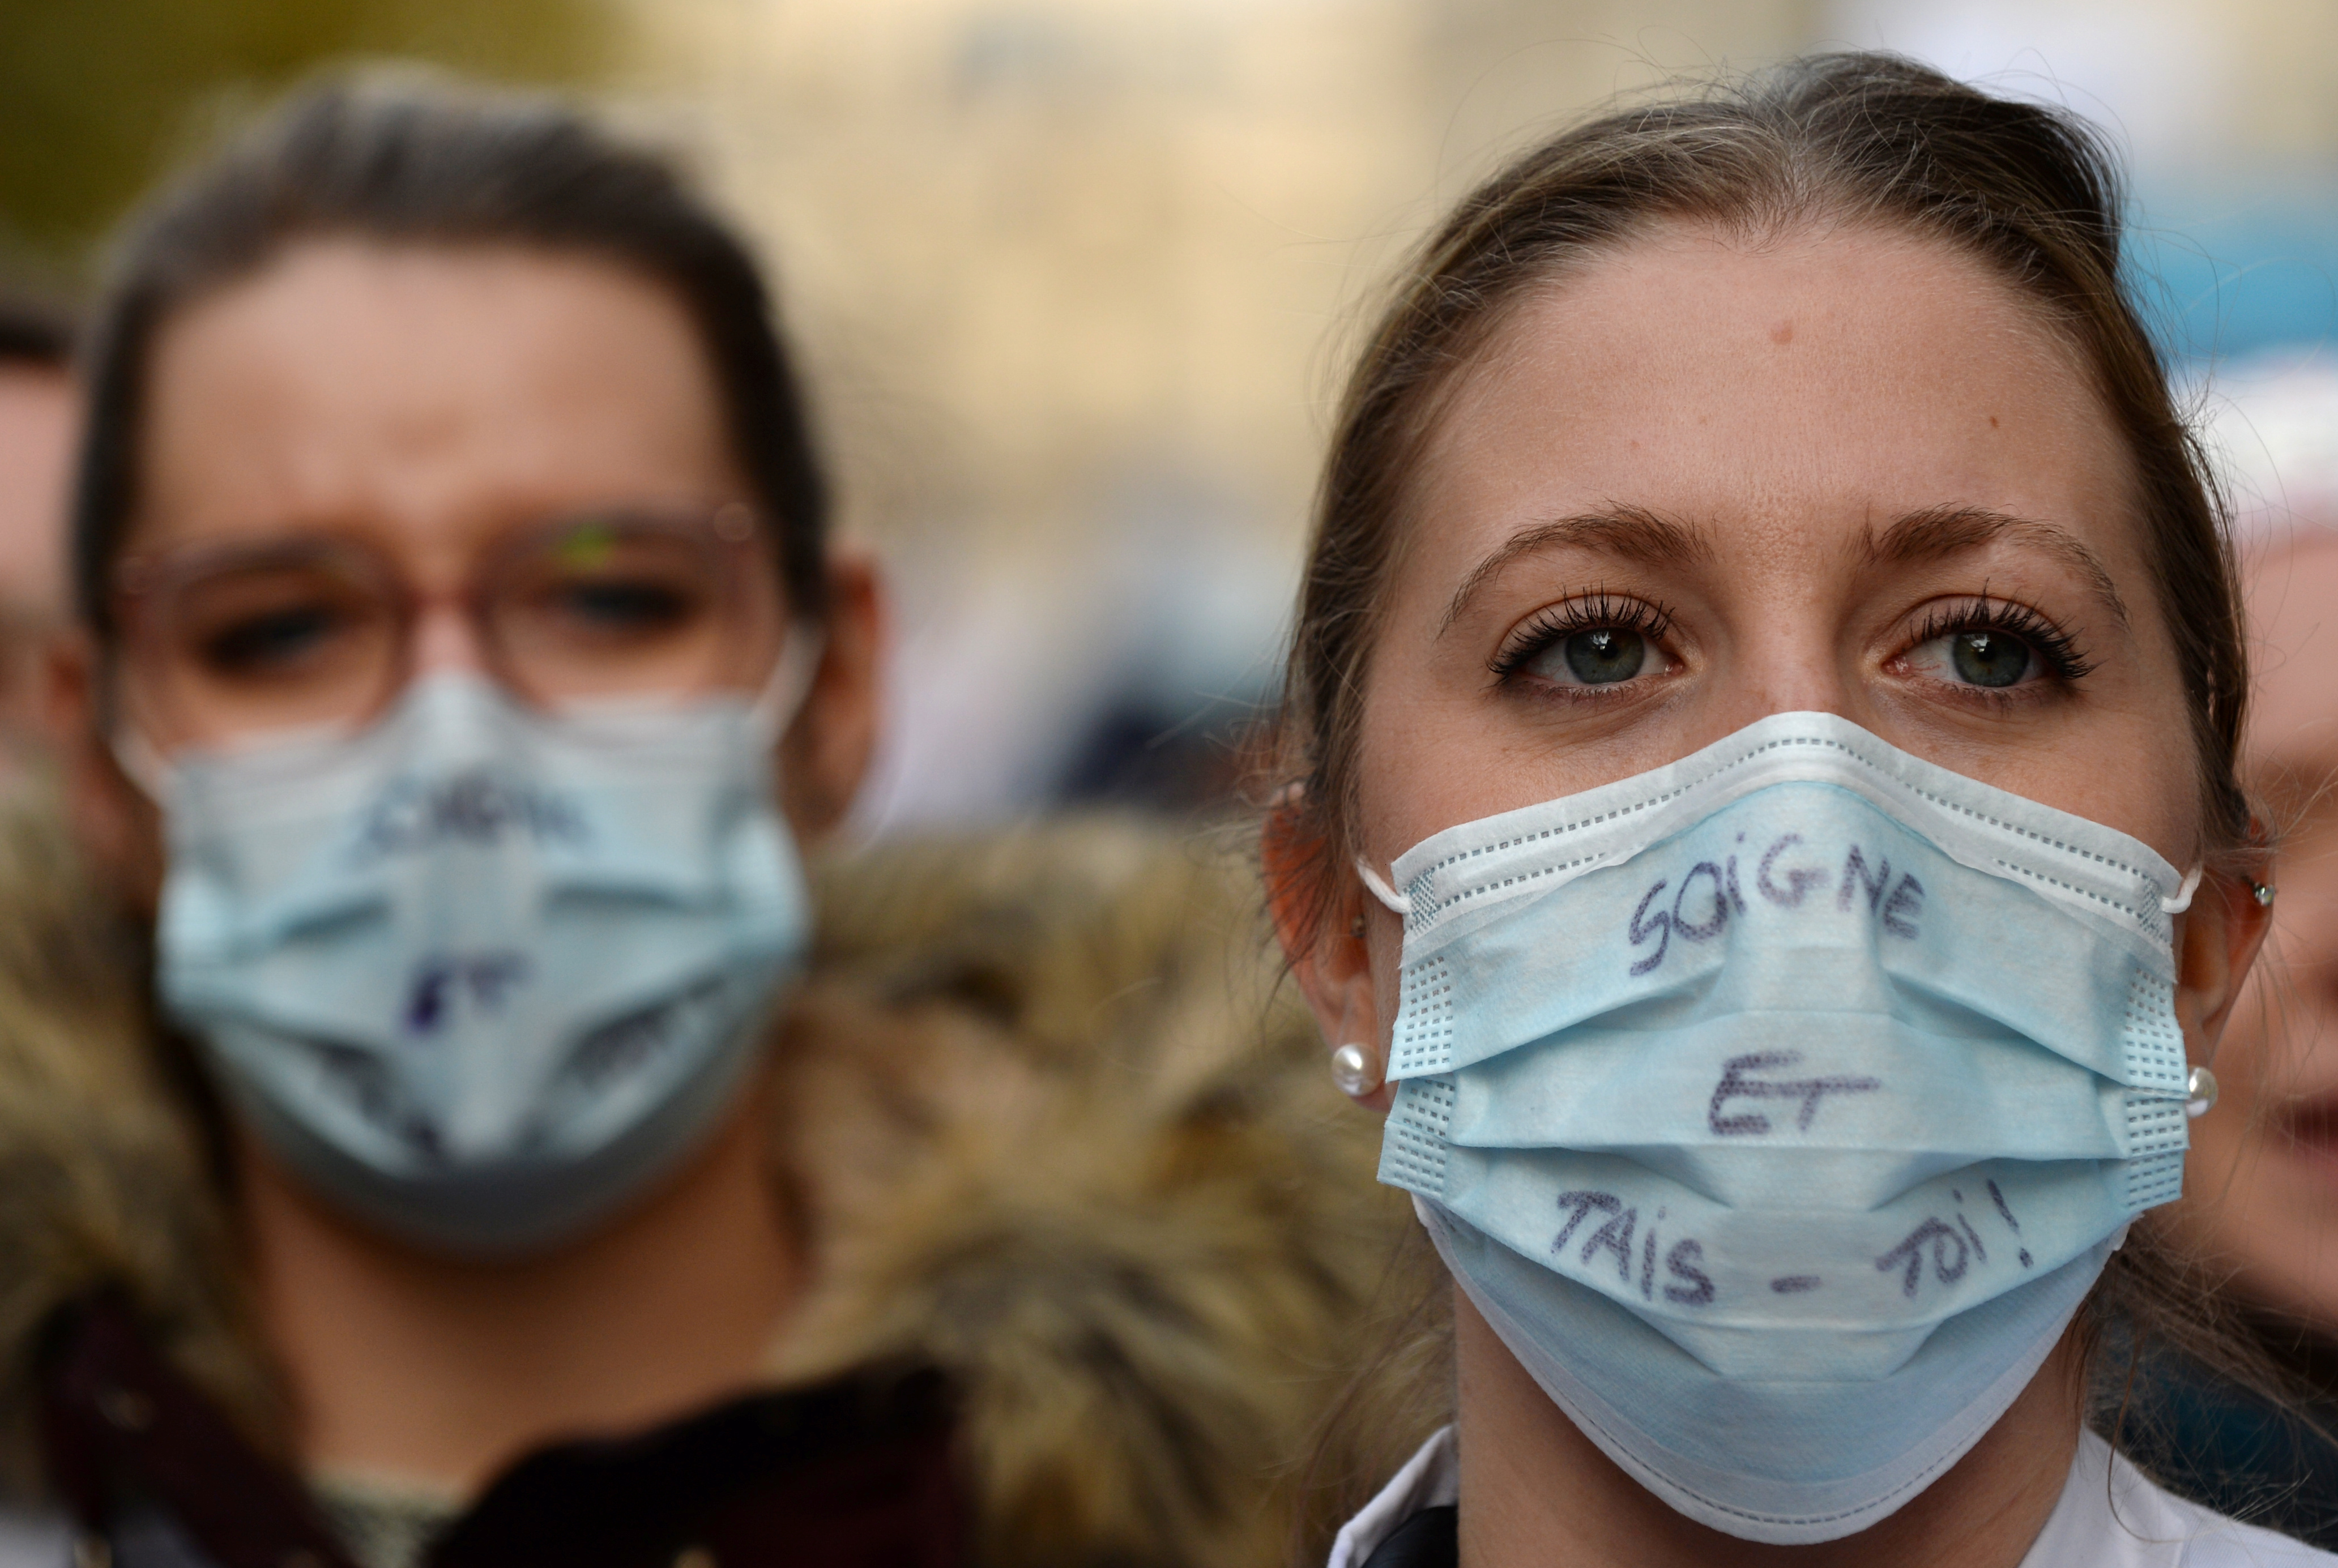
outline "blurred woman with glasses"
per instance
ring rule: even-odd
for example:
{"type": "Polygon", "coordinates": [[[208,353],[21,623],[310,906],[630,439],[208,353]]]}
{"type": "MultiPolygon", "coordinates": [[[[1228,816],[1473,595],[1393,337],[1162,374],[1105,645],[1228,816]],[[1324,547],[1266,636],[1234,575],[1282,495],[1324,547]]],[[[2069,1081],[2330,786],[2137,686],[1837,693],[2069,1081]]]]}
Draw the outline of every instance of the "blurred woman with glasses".
{"type": "MultiPolygon", "coordinates": [[[[130,231],[96,323],[72,556],[87,642],[56,674],[82,743],[69,801],[79,839],[125,927],[44,919],[71,876],[37,844],[11,847],[5,887],[22,946],[0,954],[0,1405],[20,1507],[0,1514],[0,1559],[155,1563],[606,1563],[1256,1561],[1283,1545],[1264,1479],[1304,1415],[1305,1364],[1351,1305],[1326,1219],[1287,1200],[1307,1137],[1268,1129],[1258,1018],[1227,1012],[1223,971],[1174,952],[1179,919],[1095,961],[1076,1000],[1017,998],[1016,954],[960,871],[927,863],[892,900],[915,906],[926,946],[879,1004],[801,984],[815,926],[803,854],[847,809],[876,738],[879,600],[870,564],[827,539],[827,495],[796,381],[751,257],[668,167],[554,106],[410,84],[328,86],[296,101],[150,209],[130,231]],[[950,908],[985,928],[979,1009],[950,990],[950,908]],[[1221,1056],[1184,1061],[1176,1096],[1135,1072],[1173,1024],[1221,1056]],[[1174,972],[1219,976],[1203,1030],[1174,972]],[[1052,1009],[1094,1034],[1042,1040],[1026,1020],[1052,1009]]],[[[868,952],[872,876],[845,874],[826,939],[868,952]]],[[[1154,870],[1154,914],[1209,890],[1154,870]]],[[[1109,925],[1107,898],[1073,917],[1084,942],[1109,925]]],[[[1026,869],[1062,909],[1074,877],[1026,869]]]]}

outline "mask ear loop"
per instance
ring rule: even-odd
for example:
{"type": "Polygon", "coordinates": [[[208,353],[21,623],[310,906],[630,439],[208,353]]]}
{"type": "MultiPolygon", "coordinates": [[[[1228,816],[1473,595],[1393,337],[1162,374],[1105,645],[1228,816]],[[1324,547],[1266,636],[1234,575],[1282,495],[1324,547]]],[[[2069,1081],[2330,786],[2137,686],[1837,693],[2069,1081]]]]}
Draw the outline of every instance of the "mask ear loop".
{"type": "Polygon", "coordinates": [[[114,685],[116,654],[111,651],[101,651],[94,673],[97,718],[108,750],[126,778],[157,808],[164,806],[172,772],[170,762],[125,719],[114,685]]]}
{"type": "MultiPolygon", "coordinates": [[[[1335,1085],[1352,1099],[1362,1100],[1380,1090],[1385,1083],[1386,1069],[1376,1044],[1346,1042],[1333,1050],[1330,1068],[1335,1085]]],[[[1353,862],[1354,868],[1367,888],[1379,902],[1400,916],[1409,915],[1410,904],[1360,856],[1353,862]]],[[[1354,935],[1361,936],[1362,923],[1359,916],[1354,935]]]]}
{"type": "Polygon", "coordinates": [[[2196,867],[2186,873],[2176,894],[2172,897],[2162,897],[2160,906],[2164,913],[2173,915],[2186,912],[2190,906],[2203,877],[2205,867],[2205,864],[2196,867]]]}
{"type": "Polygon", "coordinates": [[[1360,856],[1354,862],[1354,867],[1365,886],[1382,905],[1400,916],[1410,916],[1410,905],[1360,856]]]}
{"type": "Polygon", "coordinates": [[[825,645],[825,631],[799,624],[791,625],[772,672],[751,707],[750,720],[770,744],[778,742],[799,715],[819,671],[825,645]]]}
{"type": "MultiPolygon", "coordinates": [[[[2201,1063],[2188,1066],[2186,1086],[2186,1112],[2187,1119],[2196,1119],[2215,1106],[2219,1092],[2216,1077],[2207,1065],[2201,1063]]],[[[2205,864],[2193,867],[2186,875],[2175,897],[2163,897],[2160,901],[2162,911],[2171,916],[2183,913],[2189,908],[2203,877],[2205,867],[2205,864]]]]}
{"type": "Polygon", "coordinates": [[[122,772],[157,807],[164,806],[173,771],[170,763],[137,730],[125,724],[115,725],[108,734],[107,746],[122,772]]]}

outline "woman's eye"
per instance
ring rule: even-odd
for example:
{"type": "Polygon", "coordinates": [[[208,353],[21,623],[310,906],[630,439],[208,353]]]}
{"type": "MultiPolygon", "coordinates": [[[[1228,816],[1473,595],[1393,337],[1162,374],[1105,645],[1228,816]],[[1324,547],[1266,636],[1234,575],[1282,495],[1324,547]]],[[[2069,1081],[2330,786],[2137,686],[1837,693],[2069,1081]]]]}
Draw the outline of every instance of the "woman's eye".
{"type": "Polygon", "coordinates": [[[581,626],[611,633],[642,633],[665,631],[690,618],[693,607],[686,595],[661,583],[615,580],[578,583],[566,586],[561,596],[561,608],[568,619],[581,626]]]}
{"type": "Polygon", "coordinates": [[[1560,636],[1524,662],[1525,671],[1560,685],[1592,686],[1621,683],[1645,673],[1657,673],[1668,667],[1663,654],[1645,634],[1621,627],[1596,627],[1560,636]]]}
{"type": "Polygon", "coordinates": [[[1999,629],[1975,628],[1935,637],[1913,649],[1907,657],[1909,667],[1950,683],[1989,689],[2002,689],[2026,683],[2043,675],[2043,662],[2029,643],[2010,633],[1999,629]]]}
{"type": "Polygon", "coordinates": [[[327,607],[296,606],[251,616],[211,632],[201,642],[203,662],[219,673],[256,674],[282,670],[315,657],[327,642],[342,630],[342,618],[327,607]]]}

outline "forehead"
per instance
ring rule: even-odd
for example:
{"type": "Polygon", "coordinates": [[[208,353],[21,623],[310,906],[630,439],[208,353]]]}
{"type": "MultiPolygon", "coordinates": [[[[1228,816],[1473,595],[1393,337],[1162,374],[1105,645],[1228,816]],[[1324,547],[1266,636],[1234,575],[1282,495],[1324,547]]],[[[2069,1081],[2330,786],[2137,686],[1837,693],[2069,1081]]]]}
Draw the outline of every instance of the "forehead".
{"type": "Polygon", "coordinates": [[[149,368],[138,531],[152,538],[242,527],[459,517],[617,499],[678,499],[719,483],[730,471],[718,391],[693,324],[670,291],[609,261],[512,247],[393,247],[337,240],[299,243],[254,275],[200,299],[163,325],[149,368]]]}
{"type": "Polygon", "coordinates": [[[23,364],[0,364],[0,605],[53,608],[62,590],[59,580],[77,415],[73,384],[64,372],[23,364]]]}
{"type": "Polygon", "coordinates": [[[1627,503],[1754,544],[1813,529],[1863,533],[1909,511],[1950,503],[2091,526],[2135,547],[2126,455],[2074,348],[1978,260],[1898,230],[1828,228],[1753,245],[1707,230],[1670,227],[1607,252],[1516,305],[1452,396],[1429,439],[1412,496],[1421,545],[1483,546],[1451,525],[1473,518],[1490,534],[1574,512],[1627,503]]]}

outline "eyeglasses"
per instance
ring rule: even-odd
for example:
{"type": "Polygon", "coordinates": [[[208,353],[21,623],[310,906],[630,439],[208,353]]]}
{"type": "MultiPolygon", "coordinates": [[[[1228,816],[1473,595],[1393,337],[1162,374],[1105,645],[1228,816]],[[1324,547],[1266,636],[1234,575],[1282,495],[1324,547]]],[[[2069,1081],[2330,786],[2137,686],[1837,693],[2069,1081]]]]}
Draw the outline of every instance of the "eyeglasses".
{"type": "MultiPolygon", "coordinates": [[[[250,544],[201,544],[123,560],[115,574],[113,605],[123,632],[121,685],[126,718],[159,750],[216,744],[276,730],[368,723],[386,708],[414,674],[416,634],[429,603],[379,551],[348,537],[302,535],[250,544]]],[[[547,709],[600,701],[679,698],[760,686],[770,675],[781,649],[781,611],[771,536],[747,507],[734,505],[705,516],[595,512],[520,532],[488,551],[458,596],[491,676],[526,703],[547,709]]]]}

